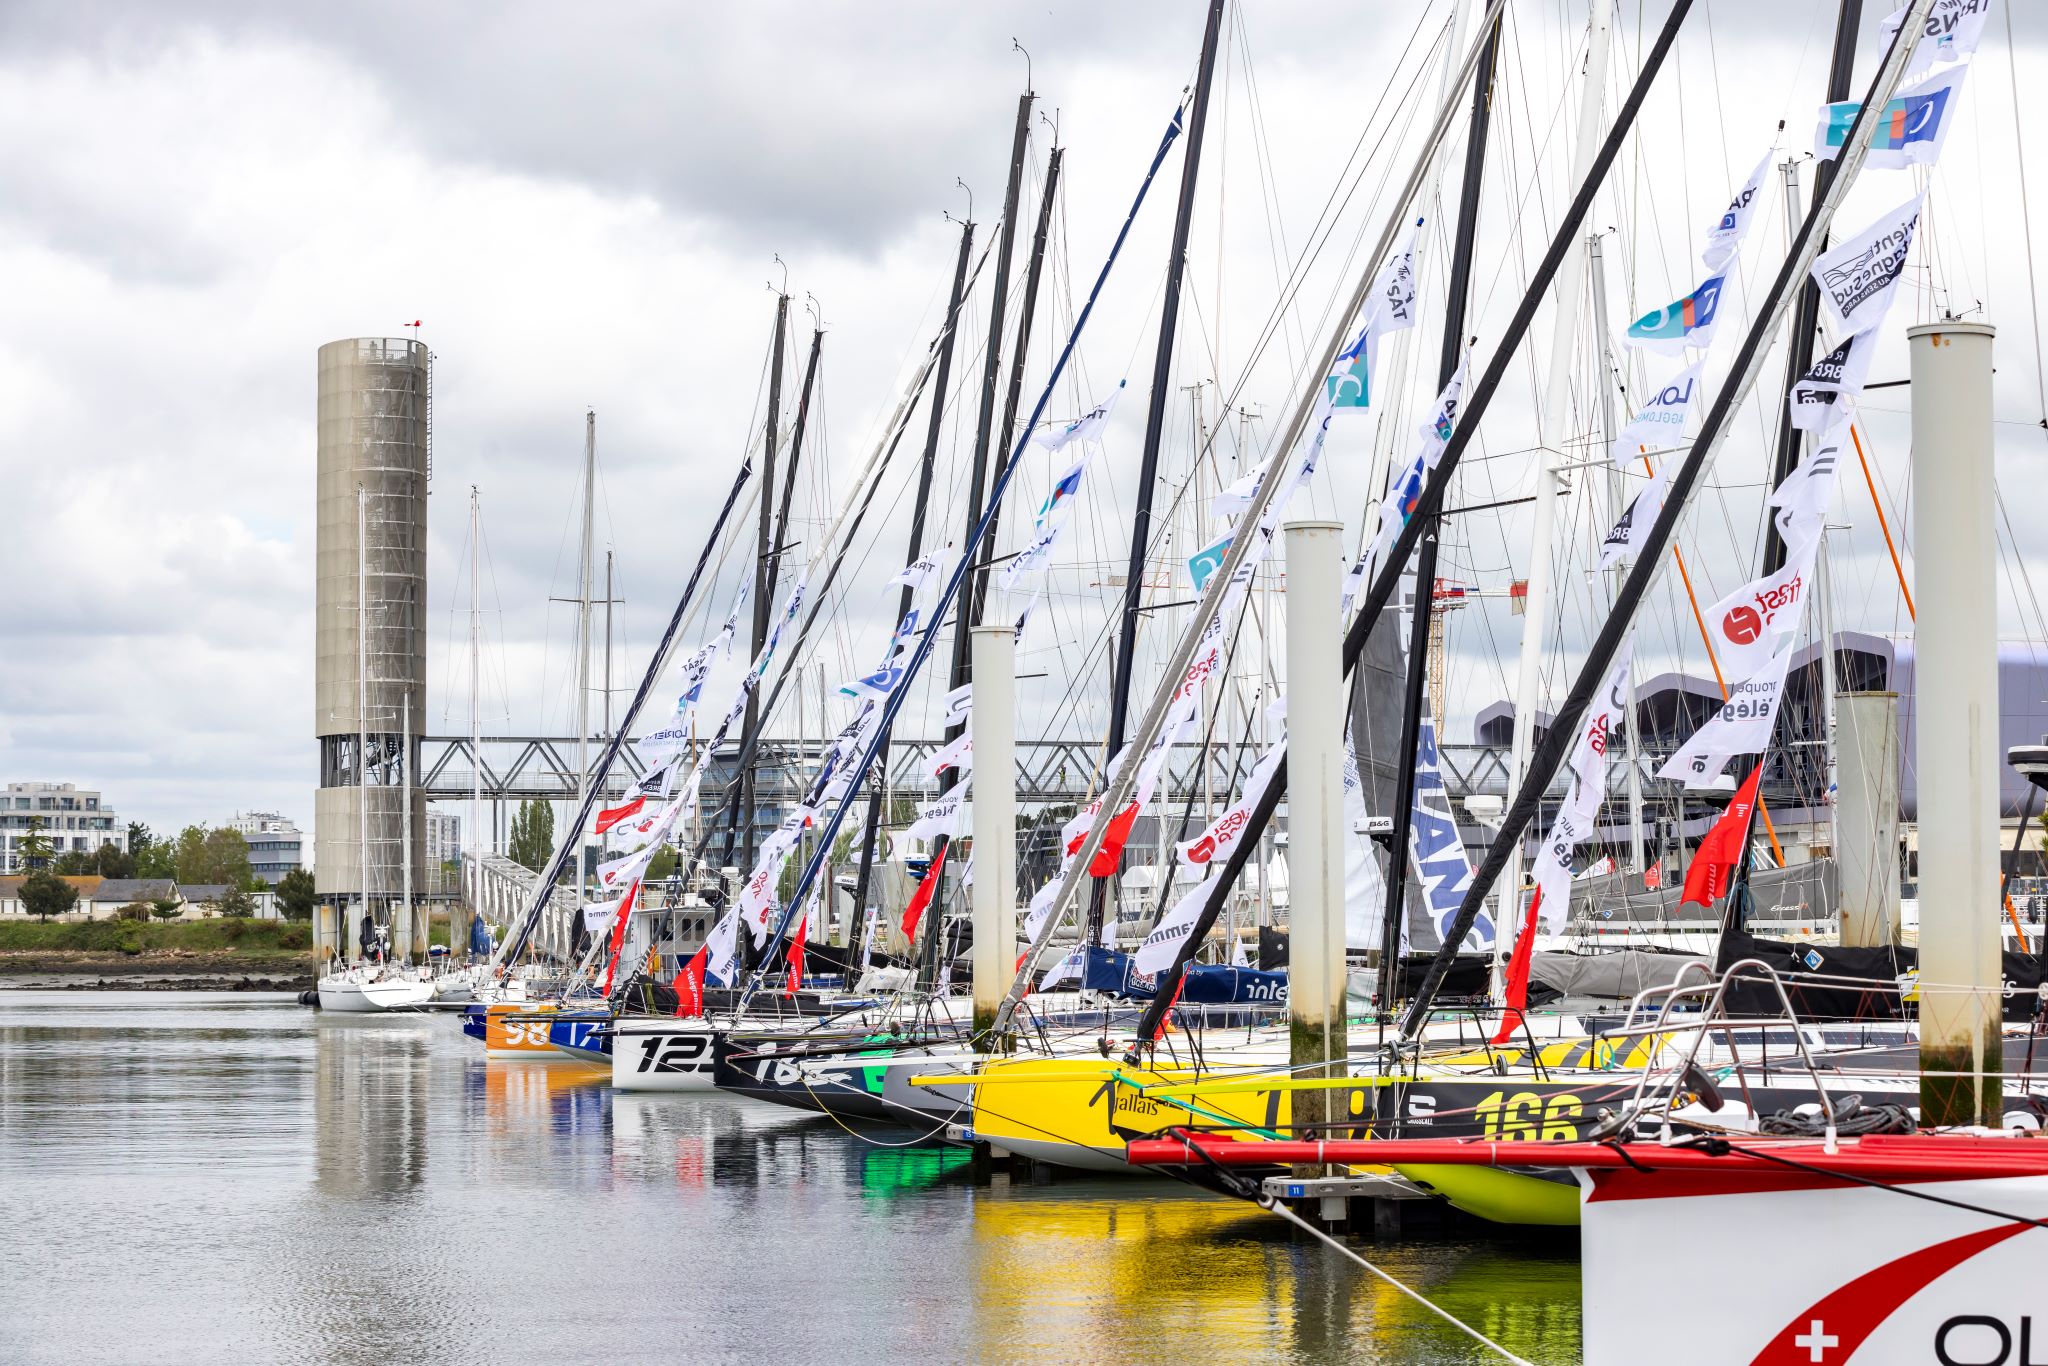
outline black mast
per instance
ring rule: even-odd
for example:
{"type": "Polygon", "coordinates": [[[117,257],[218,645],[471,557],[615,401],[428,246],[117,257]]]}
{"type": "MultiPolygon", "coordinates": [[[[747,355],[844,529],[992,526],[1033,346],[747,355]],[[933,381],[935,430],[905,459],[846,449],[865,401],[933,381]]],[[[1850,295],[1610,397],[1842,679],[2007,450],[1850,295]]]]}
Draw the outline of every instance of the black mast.
{"type": "MultiPolygon", "coordinates": [[[[992,291],[991,311],[962,543],[970,544],[983,512],[984,489],[988,481],[988,453],[993,432],[994,404],[1000,376],[1001,343],[1021,181],[1035,93],[1028,89],[1019,98],[992,291]]],[[[956,689],[970,680],[970,629],[980,597],[971,574],[956,605],[949,688],[956,689]]],[[[922,936],[926,947],[920,958],[928,965],[934,963],[939,943],[939,927],[944,918],[938,895],[926,913],[922,936]]],[[[939,785],[942,796],[957,784],[957,774],[949,769],[939,785]]],[[[942,835],[934,844],[933,860],[943,857],[950,841],[942,835]]],[[[944,736],[949,743],[964,732],[965,726],[948,726],[944,736]]]]}
{"type": "MultiPolygon", "coordinates": [[[[1009,450],[1015,438],[1014,428],[1028,352],[1052,210],[1056,195],[1064,149],[1055,146],[1050,154],[1035,231],[1011,361],[1011,368],[1001,424],[1001,449],[1009,450]]],[[[1000,502],[993,509],[984,535],[979,578],[971,581],[974,620],[982,619],[1001,512],[1000,502]]]]}
{"type": "MultiPolygon", "coordinates": [[[[970,221],[962,222],[959,250],[931,402],[928,429],[919,472],[906,563],[913,563],[922,556],[926,515],[946,401],[956,333],[975,225],[970,221]]],[[[882,810],[884,782],[871,783],[856,883],[855,919],[864,919],[882,810]]],[[[900,595],[896,622],[900,623],[912,608],[916,592],[906,584],[900,595]]],[[[886,775],[890,732],[883,730],[876,765],[886,775]]]]}
{"type": "MultiPolygon", "coordinates": [[[[1786,393],[1792,389],[1812,366],[1818,327],[1819,287],[1810,277],[1800,289],[1788,338],[1786,393]]],[[[1828,103],[1842,102],[1850,97],[1857,37],[1863,0],[1839,0],[1827,94],[1828,103]]],[[[1772,488],[1789,476],[1799,460],[1799,431],[1790,425],[1788,412],[1781,407],[1778,417],[1771,483],[1772,488]]],[[[1773,519],[1767,519],[1763,572],[1766,576],[1783,567],[1787,552],[1773,519]]],[[[1810,204],[1820,204],[1837,176],[1840,158],[1817,162],[1810,204]]]]}
{"type": "MultiPolygon", "coordinates": [[[[1757,367],[1772,331],[1782,320],[1786,297],[1805,278],[1833,213],[1826,194],[1813,201],[1735,359],[1730,382],[1717,394],[1670,483],[1664,505],[1542,742],[1534,748],[1521,790],[1512,795],[1499,830],[1477,870],[1446,939],[1447,947],[1469,930],[1487,894],[1536,811],[1544,791],[1566,753],[1628,630],[1705,466],[1757,367]]],[[[1843,158],[1855,157],[1861,166],[1861,149],[1882,111],[1871,107],[1878,92],[1902,70],[1909,48],[1921,36],[1908,25],[1896,36],[1863,101],[1844,148],[1843,158]]],[[[1402,1038],[1413,1038],[1449,964],[1447,954],[1440,949],[1402,1020],[1402,1038]]]]}
{"type": "MultiPolygon", "coordinates": [[[[1424,524],[1415,565],[1415,587],[1398,755],[1399,773],[1396,785],[1379,970],[1379,993],[1383,1010],[1392,1003],[1398,984],[1399,944],[1408,883],[1406,875],[1422,710],[1424,705],[1429,630],[1434,611],[1434,591],[1441,525],[1440,510],[1433,509],[1424,524]]],[[[1463,170],[1443,330],[1438,389],[1447,384],[1459,365],[1470,290],[1471,265],[1490,122],[1490,105],[1500,27],[1498,19],[1487,34],[1474,79],[1467,152],[1463,170]]]]}
{"type": "MultiPolygon", "coordinates": [[[[773,547],[776,457],[786,334],[788,294],[778,293],[771,353],[771,370],[764,435],[764,456],[758,524],[756,569],[750,659],[758,656],[765,643],[769,628],[770,598],[774,585],[770,570],[773,547]]],[[[735,825],[744,807],[745,829],[739,866],[743,877],[752,867],[755,847],[756,789],[751,765],[741,775],[743,802],[730,810],[725,846],[725,861],[731,865],[735,844],[735,825]]],[[[749,693],[742,732],[752,734],[759,721],[757,695],[749,693]]]]}
{"type": "MultiPolygon", "coordinates": [[[[1142,589],[1179,307],[1206,120],[1225,0],[1210,0],[1192,106],[1189,116],[1183,173],[1171,243],[1139,471],[1136,506],[1133,517],[1120,632],[1112,652],[1113,676],[1109,727],[1104,754],[1112,759],[1125,743],[1136,637],[1142,605],[1142,589]]],[[[1093,879],[1083,946],[1096,945],[1103,925],[1109,879],[1093,879]]]]}
{"type": "Polygon", "coordinates": [[[799,405],[793,428],[781,494],[776,535],[770,547],[767,563],[766,582],[772,588],[778,579],[781,558],[789,544],[789,519],[794,487],[800,462],[812,393],[822,345],[823,330],[821,325],[814,329],[800,391],[799,405]]]}
{"type": "MultiPolygon", "coordinates": [[[[1596,194],[1634,124],[1637,113],[1676,40],[1693,0],[1676,0],[1585,177],[1580,184],[1482,376],[1474,386],[1436,469],[1425,486],[1415,513],[1399,533],[1347,628],[1342,656],[1347,673],[1357,666],[1369,633],[1396,592],[1407,561],[1419,541],[1424,526],[1440,509],[1443,495],[1531,324],[1566,252],[1579,246],[1577,237],[1596,194]]],[[[1214,923],[1286,790],[1287,763],[1283,757],[1215,884],[1173,966],[1164,975],[1136,1033],[1139,1040],[1154,1038],[1186,966],[1214,923]]],[[[1469,921],[1449,937],[1453,944],[1469,930],[1469,921]]],[[[1127,1056],[1135,1060],[1139,1048],[1135,1044],[1127,1056]]]]}

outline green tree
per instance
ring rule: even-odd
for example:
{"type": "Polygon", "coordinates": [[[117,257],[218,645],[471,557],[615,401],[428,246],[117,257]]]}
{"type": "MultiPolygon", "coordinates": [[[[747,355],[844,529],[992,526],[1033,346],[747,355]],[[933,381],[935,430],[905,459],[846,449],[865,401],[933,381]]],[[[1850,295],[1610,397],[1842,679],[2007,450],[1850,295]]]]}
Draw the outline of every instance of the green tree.
{"type": "Polygon", "coordinates": [[[523,802],[514,816],[509,837],[508,854],[514,861],[535,872],[545,869],[554,851],[554,814],[551,802],[538,799],[531,799],[523,802]]]}
{"type": "Polygon", "coordinates": [[[175,880],[176,872],[173,846],[164,841],[154,841],[135,857],[136,877],[147,879],[175,880]]]}
{"type": "Polygon", "coordinates": [[[48,917],[68,913],[77,902],[78,894],[76,887],[47,871],[39,869],[24,880],[19,895],[23,909],[47,922],[48,917]]]}
{"type": "Polygon", "coordinates": [[[182,913],[183,905],[178,899],[171,897],[161,897],[153,900],[151,904],[152,914],[158,919],[167,921],[177,917],[182,913]]]}
{"type": "Polygon", "coordinates": [[[54,856],[53,847],[48,836],[43,833],[43,822],[40,816],[30,816],[27,833],[17,842],[18,867],[29,870],[45,869],[54,856]]]}
{"type": "Polygon", "coordinates": [[[250,918],[256,910],[256,903],[252,894],[242,886],[230,884],[220,896],[207,904],[211,913],[230,918],[250,918]]]}
{"type": "Polygon", "coordinates": [[[281,912],[288,921],[309,921],[312,917],[316,901],[315,879],[311,873],[303,868],[293,868],[284,874],[275,887],[281,912]]]}
{"type": "Polygon", "coordinates": [[[130,821],[127,827],[128,838],[127,847],[131,856],[140,857],[143,851],[153,843],[153,835],[148,824],[138,821],[130,821]]]}
{"type": "Polygon", "coordinates": [[[674,874],[678,860],[675,850],[671,847],[665,845],[652,856],[645,877],[649,882],[665,880],[674,874]]]}
{"type": "Polygon", "coordinates": [[[218,884],[248,890],[253,880],[246,840],[240,833],[226,829],[209,829],[202,824],[185,827],[177,839],[173,859],[173,875],[178,883],[201,885],[218,884]]]}
{"type": "Polygon", "coordinates": [[[79,876],[90,875],[96,871],[94,854],[79,849],[58,854],[50,863],[47,871],[60,876],[79,876]]]}
{"type": "Polygon", "coordinates": [[[129,879],[136,875],[134,857],[110,841],[102,844],[92,857],[92,871],[103,877],[118,879],[129,879]]]}

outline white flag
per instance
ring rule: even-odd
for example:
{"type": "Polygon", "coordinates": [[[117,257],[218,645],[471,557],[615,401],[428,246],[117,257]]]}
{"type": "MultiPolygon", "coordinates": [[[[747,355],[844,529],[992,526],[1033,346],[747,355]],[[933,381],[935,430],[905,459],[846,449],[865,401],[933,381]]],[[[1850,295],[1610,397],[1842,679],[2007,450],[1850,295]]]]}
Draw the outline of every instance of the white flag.
{"type": "Polygon", "coordinates": [[[1797,631],[1810,585],[1813,546],[1809,543],[1775,572],[1748,583],[1717,602],[1706,613],[1714,654],[1723,677],[1743,680],[1770,668],[1781,638],[1797,631]]]}
{"type": "Polygon", "coordinates": [[[972,732],[966,732],[934,754],[927,766],[934,777],[950,768],[957,768],[963,776],[972,770],[972,732]]]}
{"type": "Polygon", "coordinates": [[[1568,766],[1572,781],[1544,844],[1540,846],[1530,875],[1539,891],[1538,923],[1545,932],[1556,933],[1566,925],[1570,899],[1571,866],[1577,846],[1591,836],[1605,794],[1608,757],[1618,722],[1627,720],[1627,688],[1632,666],[1633,633],[1622,645],[1598,700],[1583,718],[1568,766]]]}
{"type": "Polygon", "coordinates": [[[1729,697],[1716,714],[1694,733],[1656,773],[1659,778],[1684,780],[1688,786],[1707,786],[1719,775],[1729,759],[1737,754],[1760,754],[1768,747],[1784,692],[1789,665],[1796,646],[1797,633],[1785,634],[1777,653],[1762,671],[1733,685],[1729,697]]]}
{"type": "Polygon", "coordinates": [[[930,552],[920,557],[888,580],[889,585],[907,586],[915,592],[924,588],[932,576],[939,570],[940,552],[930,552]]]}
{"type": "Polygon", "coordinates": [[[964,792],[954,792],[921,807],[917,818],[904,833],[907,839],[934,840],[942,836],[950,838],[958,837],[968,826],[967,814],[970,809],[964,792]]]}
{"type": "Polygon", "coordinates": [[[1024,934],[1027,940],[1036,941],[1063,883],[1067,866],[1072,865],[1071,860],[1031,898],[1023,924],[1024,934]]]}
{"type": "Polygon", "coordinates": [[[1192,934],[1197,920],[1212,890],[1217,874],[1213,873],[1181,897],[1160,919],[1134,954],[1133,972],[1144,975],[1156,975],[1169,969],[1183,946],[1192,934]]]}
{"type": "Polygon", "coordinates": [[[1040,979],[1037,989],[1042,992],[1058,984],[1069,981],[1080,982],[1083,977],[1084,951],[1077,949],[1068,953],[1052,965],[1040,979]]]}
{"type": "Polygon", "coordinates": [[[1876,347],[1876,337],[1874,331],[1849,337],[1817,361],[1793,387],[1788,398],[1789,421],[1794,428],[1807,431],[1819,431],[1839,409],[1843,398],[1854,400],[1862,392],[1876,347]]]}
{"type": "Polygon", "coordinates": [[[1422,222],[1418,219],[1406,241],[1382,267],[1366,298],[1359,330],[1351,344],[1342,351],[1324,386],[1325,418],[1331,411],[1357,411],[1370,407],[1378,373],[1377,356],[1380,341],[1389,333],[1414,327],[1416,320],[1416,286],[1413,261],[1416,234],[1422,222]]]}
{"type": "Polygon", "coordinates": [[[738,915],[737,907],[726,911],[713,928],[705,941],[706,956],[705,983],[727,987],[734,985],[736,980],[738,915]]]}
{"type": "Polygon", "coordinates": [[[1683,430],[1691,409],[1702,388],[1702,373],[1705,362],[1702,358],[1682,369],[1652,395],[1615,437],[1611,444],[1611,457],[1617,469],[1629,465],[1644,453],[1669,450],[1684,444],[1683,430]]]}
{"type": "MultiPolygon", "coordinates": [[[[1991,12],[1994,0],[1936,0],[1923,27],[1923,34],[1909,58],[1907,68],[1909,73],[1924,69],[1938,62],[1960,60],[1976,53],[1985,23],[1991,12]]],[[[1881,28],[1888,43],[1898,33],[1908,10],[1903,6],[1884,18],[1881,28]]]]}
{"type": "Polygon", "coordinates": [[[626,887],[638,878],[660,847],[658,842],[616,859],[598,864],[596,872],[599,886],[606,890],[626,887]]]}
{"type": "MultiPolygon", "coordinates": [[[[1934,164],[1958,115],[1961,84],[1968,67],[1954,65],[1916,84],[1904,88],[1887,104],[1870,137],[1865,169],[1877,170],[1934,164]]],[[[1816,132],[1814,154],[1818,160],[1832,160],[1838,155],[1850,135],[1862,106],[1855,100],[1822,105],[1816,132]]]]}
{"type": "Polygon", "coordinates": [[[1011,592],[1018,580],[1027,574],[1043,570],[1047,565],[1050,550],[1066,526],[1063,520],[1056,520],[1036,535],[1027,546],[1012,556],[997,574],[997,586],[1003,593],[1011,592]]]}
{"type": "Polygon", "coordinates": [[[948,726],[966,723],[970,715],[971,707],[971,682],[950,691],[944,698],[942,723],[948,726]]]}
{"type": "Polygon", "coordinates": [[[1185,866],[1203,868],[1227,862],[1249,824],[1252,812],[1261,799],[1285,753],[1284,742],[1275,745],[1259,758],[1244,785],[1242,793],[1234,803],[1193,840],[1175,845],[1177,862],[1185,866]]]}
{"type": "Polygon", "coordinates": [[[1845,415],[1816,440],[1811,451],[1773,492],[1769,501],[1774,510],[1774,520],[1790,560],[1809,558],[1824,528],[1826,512],[1832,503],[1840,465],[1851,439],[1848,420],[1845,415]]]}
{"type": "Polygon", "coordinates": [[[1266,468],[1262,467],[1243,476],[1214,497],[1211,504],[1212,515],[1221,523],[1231,524],[1251,506],[1266,468]]]}
{"type": "Polygon", "coordinates": [[[1099,439],[1100,434],[1125,386],[1126,381],[1120,381],[1109,398],[1073,421],[1060,427],[1048,427],[1034,434],[1033,441],[1057,453],[1073,441],[1099,439]]]}
{"type": "Polygon", "coordinates": [[[1702,254],[1702,260],[1710,274],[1721,274],[1736,258],[1746,235],[1757,214],[1757,209],[1762,199],[1761,189],[1776,151],[1774,146],[1760,161],[1715,224],[1708,231],[1702,254]]]}
{"type": "Polygon", "coordinates": [[[1647,485],[1634,496],[1604,540],[1598,568],[1603,571],[1625,564],[1632,564],[1663,508],[1668,487],[1669,461],[1654,470],[1647,485]]]}
{"type": "Polygon", "coordinates": [[[1811,273],[1820,288],[1823,306],[1838,335],[1845,336],[1870,331],[1880,324],[1892,304],[1920,218],[1924,192],[1845,239],[1814,262],[1811,273]]]}

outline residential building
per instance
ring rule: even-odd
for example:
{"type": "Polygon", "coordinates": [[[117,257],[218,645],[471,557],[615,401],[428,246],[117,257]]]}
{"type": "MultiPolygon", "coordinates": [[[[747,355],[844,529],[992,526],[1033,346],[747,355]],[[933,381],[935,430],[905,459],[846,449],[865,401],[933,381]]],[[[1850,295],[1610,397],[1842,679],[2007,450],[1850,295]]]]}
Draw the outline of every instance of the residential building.
{"type": "Polygon", "coordinates": [[[461,818],[454,814],[429,810],[426,816],[427,863],[430,870],[437,869],[443,864],[460,861],[462,851],[461,818]]]}
{"type": "Polygon", "coordinates": [[[28,835],[32,820],[37,818],[54,854],[95,850],[108,843],[126,852],[127,828],[112,809],[103,802],[101,791],[81,789],[70,783],[28,782],[7,784],[4,797],[0,799],[0,872],[21,871],[17,851],[20,841],[28,835]]]}
{"type": "Polygon", "coordinates": [[[243,835],[248,845],[252,874],[261,881],[273,886],[289,871],[304,866],[302,832],[288,817],[272,812],[248,812],[236,814],[226,827],[243,835]]]}

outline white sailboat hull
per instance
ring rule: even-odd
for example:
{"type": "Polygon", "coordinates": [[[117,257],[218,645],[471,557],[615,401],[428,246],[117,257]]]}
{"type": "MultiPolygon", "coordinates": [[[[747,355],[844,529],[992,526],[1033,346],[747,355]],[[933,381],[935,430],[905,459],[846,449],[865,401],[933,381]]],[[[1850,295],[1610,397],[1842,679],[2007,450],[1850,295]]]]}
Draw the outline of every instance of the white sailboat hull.
{"type": "Polygon", "coordinates": [[[353,974],[334,974],[321,979],[318,985],[319,1004],[323,1010],[345,1013],[376,1013],[399,1010],[412,1010],[429,1003],[434,997],[434,987],[430,981],[410,978],[379,978],[372,980],[353,974]]]}
{"type": "Polygon", "coordinates": [[[658,1021],[621,1023],[614,1034],[611,1058],[613,1087],[618,1090],[657,1092],[709,1092],[713,1090],[714,1040],[727,1026],[700,1020],[662,1020],[658,1021]]]}

